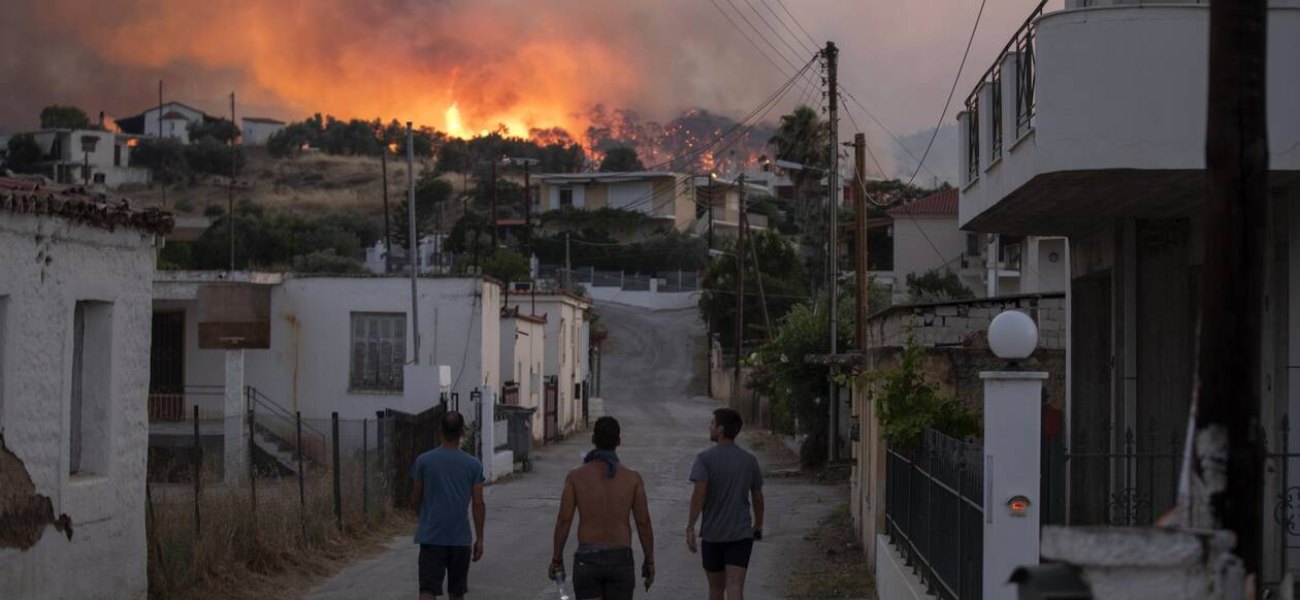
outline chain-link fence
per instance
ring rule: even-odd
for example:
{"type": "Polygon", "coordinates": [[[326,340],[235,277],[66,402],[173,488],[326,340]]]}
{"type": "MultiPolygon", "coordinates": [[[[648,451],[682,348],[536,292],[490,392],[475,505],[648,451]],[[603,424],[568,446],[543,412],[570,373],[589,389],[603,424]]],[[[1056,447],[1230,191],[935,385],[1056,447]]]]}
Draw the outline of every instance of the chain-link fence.
{"type": "Polygon", "coordinates": [[[204,420],[196,409],[187,420],[152,424],[149,453],[149,528],[151,589],[177,592],[232,565],[288,560],[295,551],[319,547],[345,535],[354,534],[386,519],[393,505],[393,448],[383,419],[302,419],[299,415],[270,409],[250,397],[251,410],[242,417],[204,420]]]}

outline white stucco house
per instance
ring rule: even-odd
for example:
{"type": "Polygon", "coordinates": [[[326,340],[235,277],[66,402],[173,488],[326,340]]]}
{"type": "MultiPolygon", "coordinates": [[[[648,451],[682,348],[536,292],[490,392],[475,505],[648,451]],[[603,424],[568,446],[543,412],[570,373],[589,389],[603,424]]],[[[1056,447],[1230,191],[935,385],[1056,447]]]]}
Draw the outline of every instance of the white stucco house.
{"type": "Polygon", "coordinates": [[[242,145],[263,146],[271,136],[285,127],[285,123],[275,119],[256,117],[242,117],[241,124],[242,145]]]}
{"type": "Polygon", "coordinates": [[[540,212],[565,209],[594,210],[607,207],[642,213],[660,227],[685,231],[697,219],[693,177],[683,174],[658,171],[607,173],[541,174],[533,177],[539,186],[538,200],[540,212]]]}
{"type": "Polygon", "coordinates": [[[907,303],[910,293],[906,285],[908,275],[920,276],[932,270],[955,273],[966,287],[978,297],[1064,291],[1068,274],[1067,242],[1064,237],[1010,236],[993,236],[960,229],[958,218],[958,189],[950,188],[886,211],[893,220],[893,271],[889,274],[894,283],[892,290],[895,303],[907,303]]]}
{"type": "Polygon", "coordinates": [[[49,129],[29,134],[41,149],[43,159],[36,165],[40,172],[58,184],[101,185],[111,189],[130,183],[145,184],[151,181],[150,171],[146,168],[131,166],[131,156],[138,136],[113,132],[100,129],[49,129]]]}
{"type": "Polygon", "coordinates": [[[205,112],[180,102],[171,101],[148,109],[134,116],[120,119],[116,121],[122,132],[130,134],[175,139],[186,145],[190,142],[189,127],[193,124],[201,124],[208,118],[205,112]]]}
{"type": "MultiPolygon", "coordinates": [[[[1037,9],[1012,39],[971,92],[959,117],[961,164],[959,223],[965,230],[1005,236],[1061,236],[1069,239],[1068,319],[1069,363],[1066,408],[1067,451],[1081,454],[1113,452],[1128,446],[1138,454],[1169,453],[1186,432],[1193,380],[1206,240],[1206,134],[1210,9],[1207,3],[1154,1],[1066,0],[1063,8],[1037,9]]],[[[1264,318],[1262,392],[1259,429],[1270,463],[1263,466],[1266,497],[1261,585],[1274,590],[1284,576],[1300,574],[1300,536],[1280,525],[1298,517],[1294,503],[1278,503],[1300,480],[1300,461],[1281,462],[1280,455],[1300,453],[1300,438],[1286,444],[1281,425],[1300,411],[1300,332],[1300,118],[1295,101],[1300,92],[1300,1],[1270,0],[1267,18],[1267,127],[1271,223],[1265,243],[1270,250],[1264,318]]],[[[1178,476],[1175,460],[1135,468],[1133,459],[1104,461],[1071,458],[1059,484],[1070,491],[1062,508],[1074,525],[1146,525],[1173,505],[1178,476]],[[1107,498],[1130,498],[1145,510],[1117,515],[1107,498]]]]}
{"type": "Polygon", "coordinates": [[[543,432],[546,440],[558,439],[584,426],[583,397],[590,394],[587,384],[590,327],[587,316],[592,305],[584,298],[569,293],[538,294],[534,297],[518,299],[519,304],[531,307],[532,314],[546,319],[545,329],[547,342],[545,357],[545,374],[548,380],[544,385],[554,386],[554,405],[548,396],[543,396],[543,432]]]}
{"type": "Polygon", "coordinates": [[[145,479],[148,421],[142,399],[148,390],[151,285],[156,249],[171,226],[171,217],[158,211],[134,212],[113,201],[59,190],[0,188],[0,272],[0,502],[4,533],[0,533],[0,596],[26,599],[107,598],[145,599],[146,595],[145,479]]]}
{"type": "Polygon", "coordinates": [[[532,421],[532,437],[537,444],[544,442],[544,425],[543,386],[546,378],[545,363],[547,345],[546,330],[547,318],[532,315],[525,304],[511,308],[504,308],[501,312],[501,366],[503,373],[501,403],[535,409],[532,421]]]}

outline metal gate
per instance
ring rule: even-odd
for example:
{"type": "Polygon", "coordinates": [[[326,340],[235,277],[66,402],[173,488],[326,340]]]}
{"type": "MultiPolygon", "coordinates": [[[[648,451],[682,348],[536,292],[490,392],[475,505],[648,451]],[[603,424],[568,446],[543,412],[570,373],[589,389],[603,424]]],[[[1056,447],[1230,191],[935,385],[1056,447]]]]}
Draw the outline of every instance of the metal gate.
{"type": "Polygon", "coordinates": [[[544,391],[544,439],[549,442],[559,439],[558,414],[559,403],[558,392],[558,378],[555,376],[550,376],[545,380],[544,391]]]}
{"type": "Polygon", "coordinates": [[[391,449],[387,454],[390,464],[381,464],[380,468],[391,481],[392,498],[395,506],[407,506],[411,484],[410,472],[411,466],[420,454],[441,445],[440,423],[447,410],[445,406],[440,404],[419,414],[411,414],[390,409],[380,412],[381,447],[385,443],[382,438],[387,437],[387,444],[391,449]]]}

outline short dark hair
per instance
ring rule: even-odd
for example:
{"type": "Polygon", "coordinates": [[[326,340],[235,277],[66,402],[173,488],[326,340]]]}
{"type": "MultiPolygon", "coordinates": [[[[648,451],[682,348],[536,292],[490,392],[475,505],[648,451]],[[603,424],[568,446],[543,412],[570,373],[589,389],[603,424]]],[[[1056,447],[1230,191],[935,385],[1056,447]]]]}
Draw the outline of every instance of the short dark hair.
{"type": "Polygon", "coordinates": [[[597,419],[594,425],[593,430],[592,441],[598,450],[611,451],[616,449],[620,441],[621,428],[619,423],[614,417],[604,416],[597,419]]]}
{"type": "Polygon", "coordinates": [[[730,408],[719,408],[713,413],[716,424],[723,428],[724,433],[727,438],[734,439],[738,436],[742,429],[743,425],[743,421],[739,412],[730,408]]]}
{"type": "Polygon", "coordinates": [[[456,411],[450,411],[444,414],[440,422],[440,431],[444,439],[457,440],[463,437],[465,433],[466,427],[464,418],[462,414],[456,411]]]}

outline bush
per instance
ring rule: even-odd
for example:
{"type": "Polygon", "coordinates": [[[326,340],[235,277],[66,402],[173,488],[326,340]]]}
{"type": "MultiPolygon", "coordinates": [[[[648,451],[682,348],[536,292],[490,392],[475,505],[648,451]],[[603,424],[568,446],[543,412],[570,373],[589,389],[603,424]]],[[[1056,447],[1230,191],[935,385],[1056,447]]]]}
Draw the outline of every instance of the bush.
{"type": "Polygon", "coordinates": [[[910,330],[900,366],[896,369],[874,371],[864,376],[860,383],[878,383],[880,387],[874,398],[876,415],[883,425],[883,435],[890,444],[913,448],[920,440],[925,430],[931,428],[951,437],[962,438],[978,435],[982,427],[980,414],[955,398],[939,394],[937,386],[927,381],[922,367],[923,349],[917,344],[910,330]]]}
{"type": "Polygon", "coordinates": [[[333,248],[293,257],[293,269],[298,272],[308,273],[349,274],[366,272],[363,266],[357,259],[336,254],[333,248]]]}
{"type": "Polygon", "coordinates": [[[41,161],[42,157],[41,148],[32,135],[27,134],[11,137],[7,144],[7,167],[18,173],[29,172],[35,164],[41,161]]]}
{"type": "Polygon", "coordinates": [[[203,216],[210,218],[218,218],[224,216],[226,213],[226,208],[218,204],[208,204],[203,211],[203,216]]]}
{"type": "Polygon", "coordinates": [[[506,283],[517,281],[529,281],[531,273],[531,268],[528,260],[518,253],[508,250],[497,250],[483,265],[483,274],[489,276],[506,283]]]}

